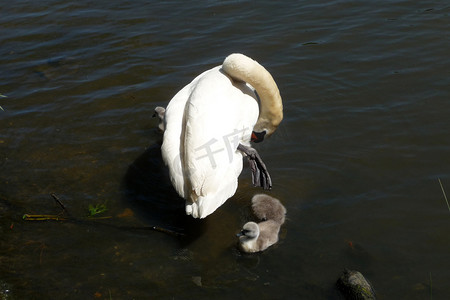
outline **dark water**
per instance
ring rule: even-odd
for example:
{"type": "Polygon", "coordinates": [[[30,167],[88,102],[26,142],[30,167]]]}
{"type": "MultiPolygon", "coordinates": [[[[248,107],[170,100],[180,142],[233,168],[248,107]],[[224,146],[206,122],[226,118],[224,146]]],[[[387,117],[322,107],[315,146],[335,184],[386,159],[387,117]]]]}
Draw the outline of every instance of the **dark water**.
{"type": "Polygon", "coordinates": [[[198,298],[295,299],[339,299],[333,285],[343,268],[359,269],[373,283],[380,299],[443,299],[449,296],[450,259],[450,213],[437,178],[450,195],[450,40],[450,5],[444,1],[283,1],[208,1],[197,3],[182,1],[11,1],[3,3],[0,12],[0,95],[0,137],[0,290],[6,299],[191,299],[198,298]],[[155,105],[166,106],[171,97],[197,74],[222,62],[224,57],[233,52],[243,52],[265,65],[278,83],[284,101],[285,119],[277,132],[269,140],[257,146],[273,176],[274,186],[271,194],[281,199],[288,211],[288,219],[281,232],[279,243],[260,255],[241,255],[236,249],[235,234],[248,217],[248,204],[256,189],[251,186],[249,170],[242,172],[237,194],[207,220],[197,222],[185,217],[160,161],[156,120],[151,118],[155,105]],[[49,194],[55,193],[76,221],[36,222],[21,220],[24,214],[60,214],[61,208],[49,194]],[[142,228],[156,225],[186,232],[184,239],[142,228]],[[87,219],[89,205],[105,204],[107,210],[100,220],[87,219]]]}

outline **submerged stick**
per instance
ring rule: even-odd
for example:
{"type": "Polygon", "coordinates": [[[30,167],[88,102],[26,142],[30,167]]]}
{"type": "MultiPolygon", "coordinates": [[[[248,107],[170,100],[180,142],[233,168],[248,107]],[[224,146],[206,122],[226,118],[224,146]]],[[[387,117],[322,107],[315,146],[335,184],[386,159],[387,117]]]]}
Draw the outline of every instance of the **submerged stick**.
{"type": "Polygon", "coordinates": [[[157,226],[151,226],[150,229],[156,231],[160,232],[174,236],[185,236],[185,234],[183,233],[172,230],[165,228],[157,226]]]}
{"type": "Polygon", "coordinates": [[[441,182],[440,178],[438,178],[439,183],[445,199],[449,210],[450,212],[450,207],[445,191],[441,182]]]}
{"type": "MultiPolygon", "coordinates": [[[[78,219],[71,217],[63,217],[58,215],[32,214],[23,214],[23,220],[28,221],[70,221],[80,223],[94,223],[95,220],[108,219],[114,218],[111,216],[102,217],[83,219],[78,219]]],[[[177,231],[162,227],[158,226],[131,227],[123,226],[117,226],[110,224],[101,223],[95,222],[95,224],[106,225],[114,227],[118,229],[133,230],[151,230],[163,233],[170,235],[179,237],[181,236],[185,236],[185,234],[177,231]]]]}
{"type": "Polygon", "coordinates": [[[68,218],[59,216],[60,215],[48,215],[40,214],[34,215],[28,214],[24,214],[23,217],[24,220],[29,221],[45,221],[50,220],[59,221],[63,221],[68,220],[68,218]]]}
{"type": "Polygon", "coordinates": [[[167,234],[173,236],[179,237],[183,237],[187,235],[186,234],[180,231],[170,229],[166,227],[156,226],[122,226],[118,227],[121,229],[132,230],[151,230],[167,234]]]}
{"type": "Polygon", "coordinates": [[[56,195],[55,193],[52,193],[50,194],[56,202],[60,205],[64,212],[68,215],[70,215],[70,214],[63,204],[56,195]]]}
{"type": "Polygon", "coordinates": [[[73,220],[73,219],[68,211],[63,204],[56,195],[55,193],[50,193],[51,197],[59,204],[63,211],[63,212],[57,215],[39,214],[24,214],[23,216],[23,220],[30,221],[60,221],[73,220]],[[67,216],[62,216],[64,214],[67,216]]]}
{"type": "Polygon", "coordinates": [[[429,272],[430,286],[430,298],[431,300],[433,299],[432,290],[432,276],[431,272],[429,272]]]}
{"type": "Polygon", "coordinates": [[[132,227],[120,226],[98,222],[95,222],[95,220],[111,219],[114,217],[112,216],[96,217],[78,218],[71,216],[71,215],[63,204],[56,195],[55,193],[50,193],[51,197],[60,205],[63,211],[59,215],[43,214],[24,214],[22,218],[26,221],[66,221],[78,223],[92,223],[110,226],[114,227],[118,229],[135,230],[151,230],[163,233],[174,236],[180,237],[186,235],[184,233],[159,226],[132,227]]]}

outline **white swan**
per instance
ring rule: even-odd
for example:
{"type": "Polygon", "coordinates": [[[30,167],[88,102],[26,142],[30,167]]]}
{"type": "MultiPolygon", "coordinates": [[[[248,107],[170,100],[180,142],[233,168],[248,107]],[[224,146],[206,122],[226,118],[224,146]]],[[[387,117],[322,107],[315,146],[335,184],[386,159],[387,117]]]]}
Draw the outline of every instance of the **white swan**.
{"type": "Polygon", "coordinates": [[[178,194],[186,200],[186,213],[196,218],[204,218],[213,212],[235,193],[238,185],[237,179],[243,168],[242,156],[248,155],[252,171],[253,185],[260,185],[267,189],[271,188],[271,180],[264,164],[255,150],[250,147],[250,140],[258,142],[273,133],[283,118],[282,103],[277,85],[268,71],[254,60],[242,54],[232,54],[225,59],[222,65],[213,68],[201,74],[177,93],[171,100],[164,113],[164,136],[161,150],[163,159],[169,170],[172,183],[178,194]]]}
{"type": "Polygon", "coordinates": [[[251,222],[246,223],[241,231],[237,236],[239,237],[239,248],[244,252],[251,253],[263,251],[277,242],[280,226],[284,223],[285,219],[286,210],[279,200],[270,196],[263,194],[257,194],[252,199],[252,208],[253,212],[262,222],[259,223],[251,222]]]}

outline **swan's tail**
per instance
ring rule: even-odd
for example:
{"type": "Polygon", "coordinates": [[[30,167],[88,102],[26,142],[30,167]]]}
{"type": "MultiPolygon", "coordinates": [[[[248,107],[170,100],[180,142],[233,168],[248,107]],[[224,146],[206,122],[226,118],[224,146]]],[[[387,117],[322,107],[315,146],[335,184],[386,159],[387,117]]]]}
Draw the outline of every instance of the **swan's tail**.
{"type": "Polygon", "coordinates": [[[252,208],[255,215],[261,220],[272,220],[276,222],[281,225],[285,222],[286,209],[279,200],[273,197],[269,196],[265,194],[258,194],[253,196],[252,201],[252,208]]]}

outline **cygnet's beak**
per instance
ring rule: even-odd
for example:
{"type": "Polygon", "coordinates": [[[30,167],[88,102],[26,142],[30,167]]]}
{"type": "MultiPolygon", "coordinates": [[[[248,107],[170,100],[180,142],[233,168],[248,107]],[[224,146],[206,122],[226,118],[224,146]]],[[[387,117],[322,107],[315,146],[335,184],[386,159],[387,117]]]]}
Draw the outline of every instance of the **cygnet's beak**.
{"type": "Polygon", "coordinates": [[[238,237],[245,235],[244,230],[243,230],[237,234],[235,235],[238,237]]]}

